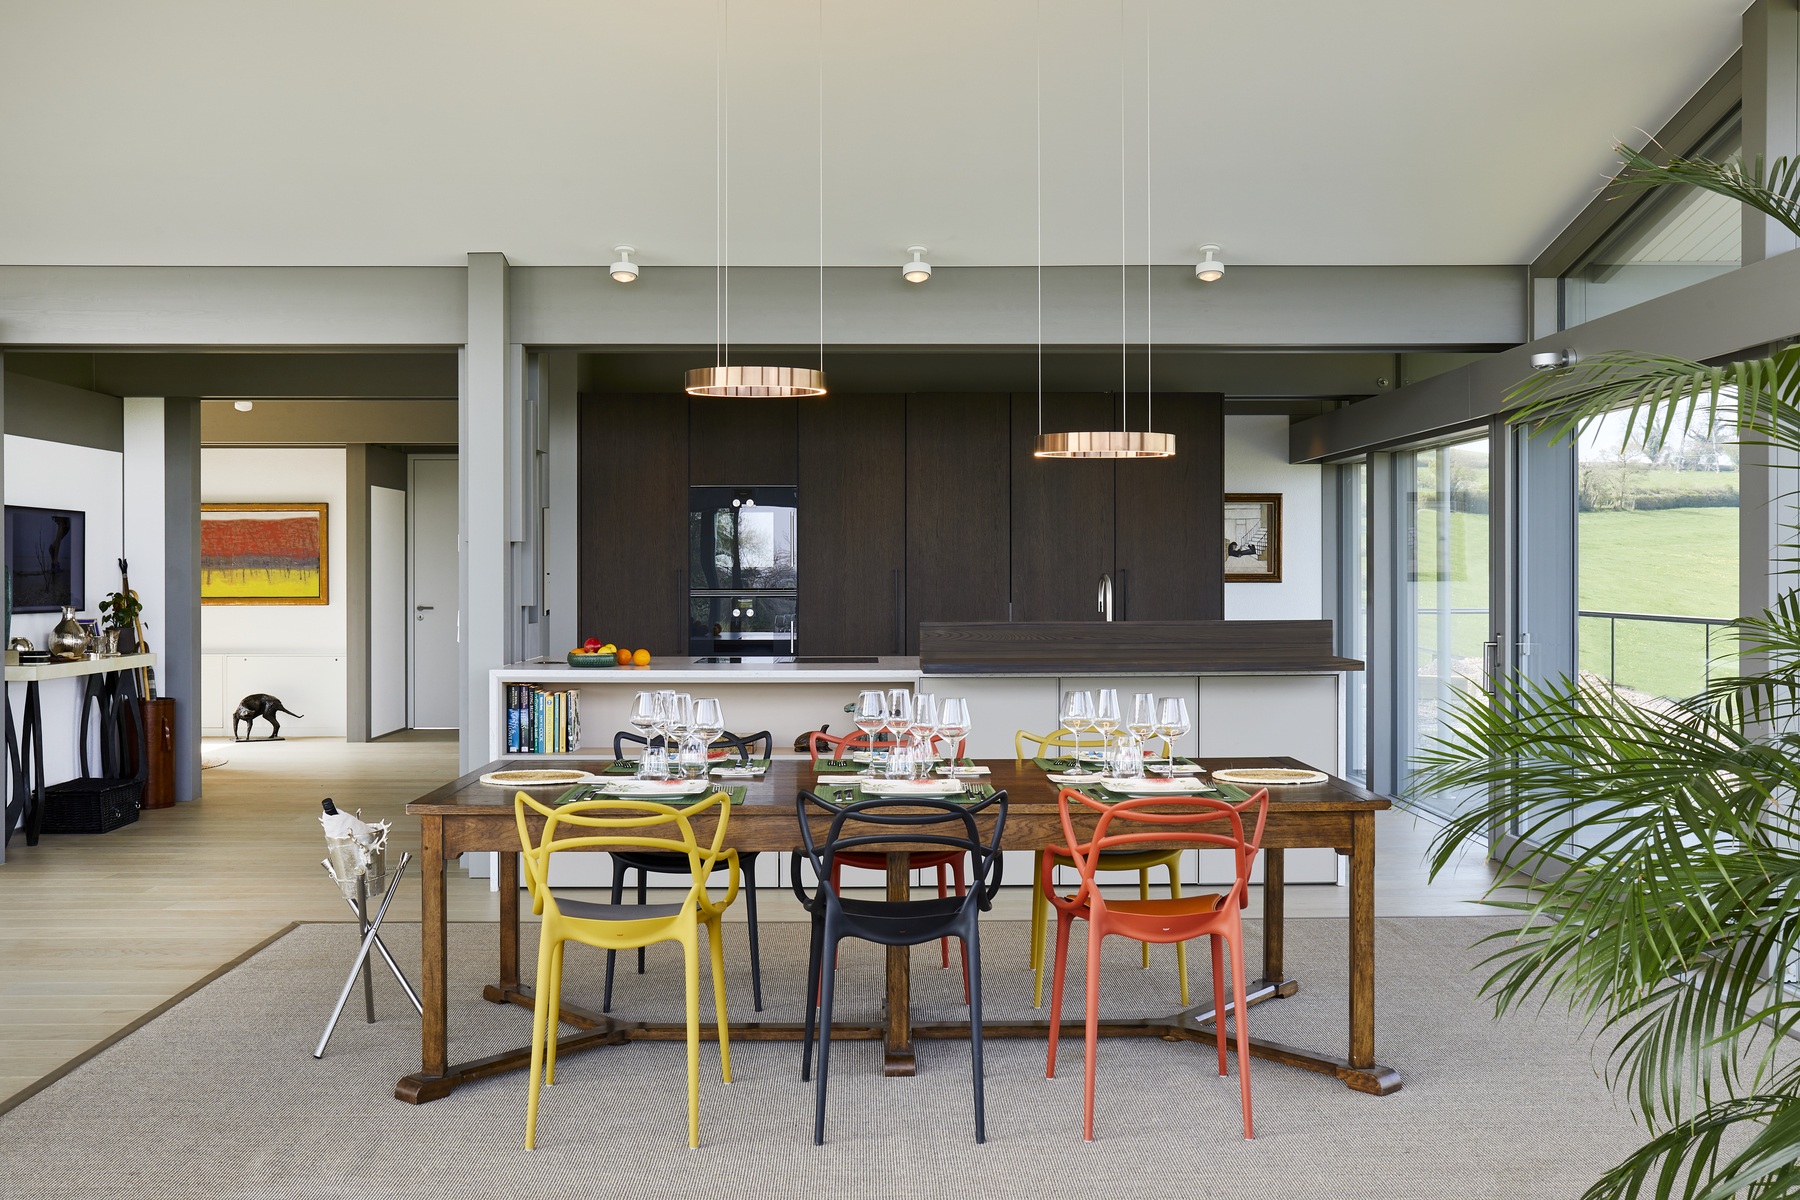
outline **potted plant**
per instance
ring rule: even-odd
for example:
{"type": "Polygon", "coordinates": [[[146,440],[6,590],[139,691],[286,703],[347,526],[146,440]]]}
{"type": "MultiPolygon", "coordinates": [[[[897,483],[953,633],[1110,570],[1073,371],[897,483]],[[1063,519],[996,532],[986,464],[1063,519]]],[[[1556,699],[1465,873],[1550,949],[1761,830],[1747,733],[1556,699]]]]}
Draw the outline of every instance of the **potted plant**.
{"type": "Polygon", "coordinates": [[[134,591],[119,591],[102,600],[98,606],[102,617],[102,625],[106,633],[106,651],[109,655],[118,653],[121,636],[127,631],[134,630],[142,611],[142,604],[134,591]]]}
{"type": "MultiPolygon", "coordinates": [[[[1487,799],[1448,824],[1434,846],[1433,874],[1504,827],[1516,830],[1526,847],[1508,865],[1536,874],[1529,900],[1496,902],[1522,917],[1519,927],[1494,937],[1485,987],[1500,1013],[1555,997],[1598,1021],[1617,1042],[1608,1057],[1608,1078],[1631,1089],[1652,1138],[1589,1188],[1587,1200],[1654,1194],[1710,1199],[1800,1195],[1800,1068],[1785,1037],[1800,1027],[1800,992],[1785,982],[1800,959],[1800,594],[1790,589],[1763,615],[1735,623],[1741,671],[1670,707],[1644,708],[1580,678],[1546,683],[1508,677],[1458,698],[1437,741],[1416,758],[1412,794],[1464,788],[1487,799]]],[[[1508,397],[1516,419],[1563,439],[1600,415],[1626,409],[1635,430],[1660,438],[1686,430],[1771,449],[1770,460],[1790,471],[1800,451],[1800,347],[1718,367],[1657,355],[1610,353],[1525,380],[1508,397]]],[[[1800,232],[1800,161],[1778,160],[1769,168],[1678,158],[1663,166],[1626,149],[1625,189],[1687,184],[1730,196],[1800,232]]],[[[1800,538],[1791,534],[1770,563],[1793,571],[1800,538]]]]}

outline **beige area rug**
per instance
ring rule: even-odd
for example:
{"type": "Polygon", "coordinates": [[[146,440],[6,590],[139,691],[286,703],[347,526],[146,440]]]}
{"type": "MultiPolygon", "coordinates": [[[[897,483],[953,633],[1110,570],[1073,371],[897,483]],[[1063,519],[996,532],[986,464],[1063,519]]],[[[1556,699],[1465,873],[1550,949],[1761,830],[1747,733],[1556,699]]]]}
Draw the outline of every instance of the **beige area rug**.
{"type": "MultiPolygon", "coordinates": [[[[8,1197],[671,1197],[1106,1196],[1233,1197],[1258,1194],[1386,1198],[1574,1197],[1644,1136],[1599,1078],[1592,1039],[1560,1012],[1496,1022],[1476,991],[1472,942],[1501,923],[1489,918],[1395,918],[1378,922],[1378,1059],[1403,1073],[1405,1088],[1389,1098],[1360,1095],[1328,1078],[1255,1060],[1252,1072],[1258,1139],[1240,1138],[1236,1075],[1220,1080],[1209,1047],[1126,1038],[1101,1043],[1096,1144],[1081,1141],[1081,1042],[1065,1042],[1060,1078],[1046,1082],[1042,1041],[988,1041],[988,1144],[973,1143],[967,1042],[922,1041],[917,1078],[884,1079],[878,1043],[835,1044],[825,1147],[811,1145],[813,1089],[798,1078],[799,1044],[738,1042],[733,1086],[720,1085],[716,1046],[702,1048],[702,1148],[685,1147],[685,1047],[680,1042],[607,1048],[566,1059],[541,1109],[538,1151],[523,1151],[524,1075],[481,1081],[427,1106],[393,1100],[395,1079],[418,1066],[418,1019],[378,964],[378,1023],[364,1024],[357,996],[321,1062],[310,1057],[356,944],[353,926],[303,925],[0,1119],[0,1193],[8,1197]]],[[[1300,995],[1253,1008],[1251,1033],[1341,1053],[1345,1035],[1344,922],[1290,921],[1288,967],[1303,981],[1300,995]]],[[[466,1059],[528,1042],[530,1013],[478,998],[493,963],[493,926],[452,926],[452,1059],[466,1059]]],[[[1173,1011],[1176,992],[1171,948],[1158,948],[1151,971],[1138,970],[1135,944],[1109,940],[1102,1012],[1173,1011]]],[[[989,1021],[1030,1015],[1024,922],[984,925],[989,1021]]],[[[677,951],[655,947],[642,977],[623,954],[615,1010],[631,1018],[678,1019],[682,975],[677,951]]],[[[763,931],[766,1020],[800,1018],[806,926],[770,922],[763,931]]],[[[840,1020],[879,1011],[881,950],[850,942],[841,957],[840,1020]]],[[[914,951],[919,1020],[961,1016],[959,972],[940,969],[935,945],[914,951]]],[[[751,1018],[744,926],[727,927],[730,1001],[735,1020],[751,1018]]],[[[598,1007],[601,954],[571,946],[566,995],[598,1007]]],[[[417,926],[385,927],[396,957],[417,966],[417,926]]],[[[1210,988],[1204,949],[1191,963],[1196,998],[1210,988]]],[[[1078,980],[1071,978],[1071,1013],[1080,1012],[1078,980]]]]}

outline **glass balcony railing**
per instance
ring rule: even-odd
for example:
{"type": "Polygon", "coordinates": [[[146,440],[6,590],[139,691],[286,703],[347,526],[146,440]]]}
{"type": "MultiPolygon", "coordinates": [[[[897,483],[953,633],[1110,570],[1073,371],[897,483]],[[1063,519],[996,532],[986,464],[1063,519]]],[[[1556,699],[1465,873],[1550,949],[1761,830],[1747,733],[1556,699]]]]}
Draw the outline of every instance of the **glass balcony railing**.
{"type": "Polygon", "coordinates": [[[1722,639],[1717,648],[1725,657],[1715,655],[1714,632],[1731,626],[1731,618],[1588,610],[1580,610],[1580,661],[1583,674],[1602,679],[1615,691],[1633,692],[1650,698],[1679,699],[1704,691],[1713,676],[1736,671],[1730,638],[1722,639]]]}

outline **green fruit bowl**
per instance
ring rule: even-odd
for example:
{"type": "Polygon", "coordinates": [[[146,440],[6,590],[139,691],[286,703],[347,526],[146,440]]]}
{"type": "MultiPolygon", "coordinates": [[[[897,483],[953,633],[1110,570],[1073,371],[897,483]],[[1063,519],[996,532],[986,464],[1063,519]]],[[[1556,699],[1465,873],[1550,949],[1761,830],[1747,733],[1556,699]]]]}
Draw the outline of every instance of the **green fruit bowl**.
{"type": "Polygon", "coordinates": [[[571,667],[589,669],[617,667],[617,663],[614,654],[577,654],[571,651],[566,658],[571,667]]]}

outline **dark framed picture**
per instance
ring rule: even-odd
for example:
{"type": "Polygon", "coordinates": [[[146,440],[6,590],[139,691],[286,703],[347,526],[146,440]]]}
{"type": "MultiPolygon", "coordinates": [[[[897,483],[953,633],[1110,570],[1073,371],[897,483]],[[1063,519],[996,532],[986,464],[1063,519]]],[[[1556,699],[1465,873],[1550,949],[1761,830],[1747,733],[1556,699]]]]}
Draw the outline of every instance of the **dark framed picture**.
{"type": "Polygon", "coordinates": [[[202,504],[201,525],[201,599],[203,605],[324,605],[328,603],[327,505],[323,503],[202,504]]]}
{"type": "Polygon", "coordinates": [[[11,574],[13,613],[59,612],[62,607],[85,608],[85,512],[9,505],[5,507],[6,562],[11,574]]]}
{"type": "Polygon", "coordinates": [[[1281,494],[1225,494],[1224,499],[1224,581],[1229,582],[1280,582],[1282,575],[1281,546],[1281,494]]]}

